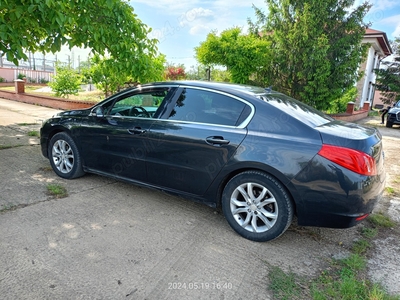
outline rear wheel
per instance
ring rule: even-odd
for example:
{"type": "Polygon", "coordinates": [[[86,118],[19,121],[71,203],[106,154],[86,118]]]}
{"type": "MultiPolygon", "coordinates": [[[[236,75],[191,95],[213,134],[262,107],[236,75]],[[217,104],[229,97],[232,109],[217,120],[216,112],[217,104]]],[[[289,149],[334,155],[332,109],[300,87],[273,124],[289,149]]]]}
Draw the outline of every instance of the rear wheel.
{"type": "Polygon", "coordinates": [[[67,179],[71,179],[79,177],[84,175],[81,158],[77,147],[74,141],[66,132],[61,132],[54,135],[50,141],[48,150],[50,163],[53,169],[57,175],[63,178],[67,179]]]}
{"type": "Polygon", "coordinates": [[[276,238],[283,234],[290,225],[292,221],[294,212],[293,204],[288,194],[282,184],[273,177],[262,172],[254,171],[246,171],[235,176],[228,182],[224,189],[222,197],[222,209],[225,217],[232,228],[239,234],[245,238],[255,241],[260,242],[268,241],[276,238]]]}

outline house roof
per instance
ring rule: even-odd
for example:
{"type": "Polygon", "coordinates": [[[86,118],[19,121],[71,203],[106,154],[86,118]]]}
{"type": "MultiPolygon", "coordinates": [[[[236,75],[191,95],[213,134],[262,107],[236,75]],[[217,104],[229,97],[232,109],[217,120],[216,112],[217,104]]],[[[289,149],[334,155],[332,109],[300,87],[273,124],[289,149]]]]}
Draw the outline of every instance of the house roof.
{"type": "Polygon", "coordinates": [[[393,52],[390,45],[389,41],[385,32],[379,31],[371,28],[367,28],[365,33],[364,38],[376,38],[384,54],[387,56],[391,55],[393,52]]]}

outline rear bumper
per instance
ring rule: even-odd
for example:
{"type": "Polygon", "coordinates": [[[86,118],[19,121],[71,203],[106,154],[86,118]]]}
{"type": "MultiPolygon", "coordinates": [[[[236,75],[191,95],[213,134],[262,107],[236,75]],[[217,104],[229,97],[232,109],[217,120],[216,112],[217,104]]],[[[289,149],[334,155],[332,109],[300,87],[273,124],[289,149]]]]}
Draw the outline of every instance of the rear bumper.
{"type": "Polygon", "coordinates": [[[338,228],[347,228],[355,225],[361,222],[356,219],[372,212],[375,205],[380,199],[384,190],[385,180],[385,174],[382,168],[382,173],[375,176],[365,176],[357,174],[333,163],[317,155],[309,166],[308,166],[292,181],[300,196],[300,198],[296,205],[298,221],[299,225],[338,228]],[[307,177],[307,181],[303,180],[307,177]]]}

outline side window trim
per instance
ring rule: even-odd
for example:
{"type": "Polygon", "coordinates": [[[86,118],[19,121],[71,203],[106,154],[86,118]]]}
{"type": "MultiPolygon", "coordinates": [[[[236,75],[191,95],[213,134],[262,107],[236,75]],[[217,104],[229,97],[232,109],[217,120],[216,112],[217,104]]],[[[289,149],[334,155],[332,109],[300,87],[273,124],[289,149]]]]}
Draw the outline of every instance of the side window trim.
{"type": "MultiPolygon", "coordinates": [[[[132,90],[127,91],[124,93],[118,94],[113,98],[103,104],[104,105],[111,103],[108,107],[107,112],[105,115],[107,117],[117,117],[119,118],[128,116],[116,116],[110,114],[111,110],[115,107],[116,102],[125,99],[132,97],[136,95],[144,94],[154,92],[165,91],[166,89],[170,89],[165,97],[158,107],[152,118],[155,119],[159,118],[164,107],[176,93],[177,87],[175,86],[152,86],[148,87],[137,87],[132,90]]],[[[131,117],[134,118],[136,117],[131,117]]]]}
{"type": "Polygon", "coordinates": [[[168,109],[164,111],[160,114],[159,119],[165,121],[181,123],[193,123],[200,124],[226,127],[235,128],[245,128],[253,117],[255,112],[254,105],[249,102],[241,98],[231,94],[206,88],[190,86],[179,86],[175,94],[171,99],[168,109]],[[208,92],[220,94],[234,99],[239,101],[243,103],[250,108],[250,112],[248,116],[243,121],[238,124],[232,125],[224,125],[214,124],[199,122],[190,121],[172,120],[167,119],[171,112],[175,106],[177,101],[185,88],[207,91],[208,92]]]}

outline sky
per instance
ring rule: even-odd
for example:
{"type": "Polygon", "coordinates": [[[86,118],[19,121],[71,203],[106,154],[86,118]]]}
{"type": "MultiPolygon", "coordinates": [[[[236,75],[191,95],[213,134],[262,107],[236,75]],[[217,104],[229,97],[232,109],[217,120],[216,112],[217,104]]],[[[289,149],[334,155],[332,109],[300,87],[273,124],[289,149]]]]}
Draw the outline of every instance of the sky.
{"type": "MultiPolygon", "coordinates": [[[[264,0],[254,0],[250,2],[239,0],[208,0],[204,1],[194,0],[130,0],[130,5],[134,8],[134,12],[140,20],[152,29],[151,37],[159,40],[158,48],[160,53],[166,54],[167,63],[178,64],[184,64],[187,69],[198,64],[194,57],[195,53],[194,48],[199,46],[201,42],[206,40],[207,34],[214,30],[218,32],[238,26],[246,33],[248,17],[254,21],[256,20],[253,5],[266,11],[267,7],[264,0]]],[[[370,28],[385,32],[389,40],[400,37],[400,0],[369,0],[372,6],[364,21],[372,23],[370,28]]],[[[73,55],[75,59],[86,59],[88,51],[74,48],[73,55]]],[[[64,50],[57,58],[66,61],[67,57],[72,54],[69,50],[64,50]]],[[[365,1],[357,0],[353,4],[357,6],[365,1]]]]}

